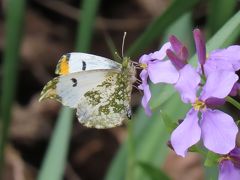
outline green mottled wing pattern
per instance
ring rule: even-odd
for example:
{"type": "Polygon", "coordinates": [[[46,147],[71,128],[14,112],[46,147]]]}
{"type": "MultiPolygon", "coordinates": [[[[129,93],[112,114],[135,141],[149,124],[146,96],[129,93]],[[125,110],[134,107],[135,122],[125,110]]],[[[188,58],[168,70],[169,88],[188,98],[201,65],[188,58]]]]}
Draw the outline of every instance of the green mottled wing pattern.
{"type": "Polygon", "coordinates": [[[91,90],[85,93],[83,98],[80,99],[80,103],[78,104],[77,113],[78,118],[80,122],[84,125],[88,127],[93,127],[101,129],[104,128],[109,128],[121,125],[123,121],[129,119],[131,116],[131,110],[130,103],[131,99],[132,83],[129,79],[129,74],[125,74],[122,72],[120,73],[113,73],[106,78],[106,80],[101,83],[91,90]]]}

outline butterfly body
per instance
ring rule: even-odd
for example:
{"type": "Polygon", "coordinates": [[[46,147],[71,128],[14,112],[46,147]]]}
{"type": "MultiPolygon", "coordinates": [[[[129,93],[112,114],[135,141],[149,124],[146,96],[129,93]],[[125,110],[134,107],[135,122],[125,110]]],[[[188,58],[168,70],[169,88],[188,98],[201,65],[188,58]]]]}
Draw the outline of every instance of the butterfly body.
{"type": "Polygon", "coordinates": [[[77,109],[77,115],[78,119],[83,125],[100,129],[113,127],[121,125],[123,121],[129,119],[131,116],[131,109],[130,105],[131,99],[132,85],[135,81],[135,68],[129,58],[123,58],[122,65],[109,59],[93,55],[83,53],[71,53],[63,56],[60,60],[57,66],[56,73],[61,75],[46,84],[41,94],[40,100],[46,98],[56,99],[64,105],[77,109]],[[72,54],[75,56],[71,59],[72,54]],[[72,67],[74,63],[76,67],[72,67]]]}

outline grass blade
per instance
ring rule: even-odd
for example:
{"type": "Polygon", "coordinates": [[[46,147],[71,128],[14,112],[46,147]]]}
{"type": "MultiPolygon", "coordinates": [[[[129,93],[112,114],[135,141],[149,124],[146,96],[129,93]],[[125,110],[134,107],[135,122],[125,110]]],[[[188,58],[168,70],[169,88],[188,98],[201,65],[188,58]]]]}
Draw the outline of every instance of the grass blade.
{"type": "Polygon", "coordinates": [[[70,109],[64,108],[60,111],[59,117],[49,145],[47,151],[46,155],[43,162],[42,167],[38,176],[38,180],[47,180],[45,179],[57,180],[62,179],[64,172],[65,165],[69,142],[71,133],[72,125],[73,117],[72,119],[73,113],[74,112],[70,109]]]}
{"type": "Polygon", "coordinates": [[[12,106],[15,96],[16,85],[18,70],[19,58],[20,50],[20,46],[22,35],[23,23],[24,17],[24,13],[26,4],[25,0],[17,0],[19,1],[12,0],[8,0],[6,6],[7,10],[6,8],[5,35],[6,39],[5,43],[6,45],[4,51],[3,72],[2,91],[1,93],[0,116],[0,168],[2,169],[4,158],[4,148],[6,144],[8,136],[9,127],[11,122],[11,110],[12,106]]]}
{"type": "Polygon", "coordinates": [[[230,17],[234,14],[234,10],[237,4],[237,1],[235,0],[227,0],[229,1],[223,0],[210,0],[209,3],[209,7],[208,26],[208,33],[209,35],[213,35],[230,17]]]}
{"type": "Polygon", "coordinates": [[[164,180],[170,180],[170,178],[160,170],[160,169],[153,166],[147,163],[143,162],[139,161],[141,162],[138,162],[138,164],[141,168],[150,178],[151,179],[156,179],[156,180],[158,179],[161,180],[159,179],[164,180]]]}
{"type": "MultiPolygon", "coordinates": [[[[57,180],[62,179],[63,174],[66,161],[66,158],[68,150],[72,126],[73,117],[73,111],[67,108],[62,108],[61,112],[57,121],[57,124],[54,130],[51,141],[47,150],[38,178],[40,180],[47,180],[45,179],[57,180]]],[[[92,33],[92,30],[96,15],[99,3],[99,0],[84,0],[83,5],[83,10],[81,16],[78,31],[76,46],[76,51],[86,52],[89,50],[92,33]]]]}
{"type": "Polygon", "coordinates": [[[79,19],[81,23],[79,23],[77,35],[76,45],[75,49],[78,51],[85,52],[89,51],[90,47],[91,39],[92,37],[93,27],[96,15],[100,0],[84,0],[83,3],[82,8],[82,12],[79,19]]]}

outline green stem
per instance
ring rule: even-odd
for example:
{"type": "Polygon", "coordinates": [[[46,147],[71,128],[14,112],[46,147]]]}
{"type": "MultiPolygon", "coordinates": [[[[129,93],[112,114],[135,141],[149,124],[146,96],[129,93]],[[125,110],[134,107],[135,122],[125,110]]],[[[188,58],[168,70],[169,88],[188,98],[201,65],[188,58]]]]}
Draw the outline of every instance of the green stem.
{"type": "Polygon", "coordinates": [[[127,139],[128,145],[128,159],[127,172],[126,179],[128,180],[132,180],[136,179],[134,177],[134,172],[136,160],[135,153],[135,144],[133,134],[133,122],[129,122],[128,125],[128,141],[127,139]]]}
{"type": "Polygon", "coordinates": [[[226,99],[226,101],[230,103],[234,106],[239,110],[240,110],[240,103],[233,98],[229,96],[227,96],[226,99]]]}

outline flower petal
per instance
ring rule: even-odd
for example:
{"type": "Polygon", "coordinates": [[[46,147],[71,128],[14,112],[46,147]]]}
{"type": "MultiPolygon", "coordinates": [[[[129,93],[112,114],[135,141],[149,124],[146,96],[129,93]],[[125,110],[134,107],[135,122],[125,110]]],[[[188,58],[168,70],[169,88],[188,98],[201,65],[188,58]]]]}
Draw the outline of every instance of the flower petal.
{"type": "Polygon", "coordinates": [[[176,83],[179,77],[179,73],[169,60],[165,61],[161,61],[157,60],[156,61],[150,62],[148,65],[148,71],[150,80],[154,83],[158,83],[162,82],[163,83],[167,83],[171,84],[176,83]]]}
{"type": "Polygon", "coordinates": [[[231,90],[229,95],[232,96],[237,96],[240,89],[240,83],[236,82],[238,83],[235,83],[232,89],[233,90],[231,90]]]}
{"type": "Polygon", "coordinates": [[[225,98],[230,92],[233,87],[234,83],[238,80],[238,77],[234,72],[230,71],[215,71],[217,72],[212,72],[207,78],[207,80],[205,85],[203,88],[202,93],[200,97],[200,99],[205,100],[211,97],[220,98],[225,98]]]}
{"type": "Polygon", "coordinates": [[[179,70],[183,68],[187,63],[181,60],[180,57],[177,56],[172,50],[168,49],[166,53],[168,57],[177,70],[179,70]]]}
{"type": "Polygon", "coordinates": [[[213,59],[219,62],[220,61],[230,62],[233,66],[234,70],[236,71],[240,69],[240,46],[238,45],[232,45],[234,46],[229,46],[228,48],[216,50],[210,53],[209,58],[209,60],[213,60],[213,59]]]}
{"type": "Polygon", "coordinates": [[[206,76],[208,77],[209,74],[216,71],[222,70],[235,71],[232,64],[228,61],[222,61],[215,59],[209,59],[205,62],[204,67],[204,71],[206,76]]]}
{"type": "Polygon", "coordinates": [[[235,167],[231,161],[229,160],[225,160],[221,162],[219,166],[219,175],[218,180],[239,180],[240,178],[240,169],[235,167]]]}
{"type": "Polygon", "coordinates": [[[227,114],[221,111],[217,110],[213,110],[207,109],[206,111],[202,112],[202,119],[200,124],[202,132],[202,136],[204,145],[210,150],[216,153],[222,154],[226,154],[228,153],[235,147],[236,143],[236,137],[238,130],[238,128],[233,120],[233,118],[227,114]]]}
{"type": "Polygon", "coordinates": [[[240,169],[240,148],[238,147],[235,148],[229,153],[231,158],[233,158],[235,160],[236,164],[233,164],[240,169]]]}
{"type": "Polygon", "coordinates": [[[207,107],[212,108],[214,108],[218,106],[224,105],[225,101],[225,99],[213,98],[208,98],[205,102],[205,105],[206,103],[207,107]]]}
{"type": "Polygon", "coordinates": [[[137,87],[142,90],[143,90],[144,94],[142,98],[142,99],[141,103],[145,111],[146,115],[151,116],[152,114],[149,104],[150,98],[151,98],[151,94],[149,86],[146,81],[143,81],[143,83],[137,87]]]}
{"type": "Polygon", "coordinates": [[[200,84],[200,77],[199,75],[194,68],[190,65],[184,65],[186,66],[179,71],[180,75],[179,74],[179,79],[175,85],[175,87],[180,94],[181,96],[182,101],[186,103],[193,103],[196,99],[196,94],[198,87],[199,82],[200,84]]]}
{"type": "Polygon", "coordinates": [[[159,51],[155,51],[155,52],[150,54],[151,58],[154,60],[162,60],[166,57],[166,53],[167,49],[171,49],[171,44],[168,42],[164,44],[159,51]]]}
{"type": "Polygon", "coordinates": [[[187,114],[184,120],[173,132],[171,136],[171,143],[174,149],[177,154],[182,156],[185,157],[187,150],[190,147],[196,143],[200,140],[201,132],[198,122],[198,112],[193,109],[191,109],[187,114]]]}
{"type": "Polygon", "coordinates": [[[148,74],[147,70],[143,69],[140,74],[140,76],[141,80],[145,83],[147,83],[148,74]]]}
{"type": "Polygon", "coordinates": [[[178,54],[184,46],[184,45],[179,39],[178,40],[176,36],[172,35],[169,37],[169,42],[170,42],[174,52],[176,52],[178,54]]]}
{"type": "Polygon", "coordinates": [[[206,50],[205,41],[204,37],[199,29],[196,29],[193,31],[195,43],[197,55],[198,55],[198,60],[201,65],[203,65],[205,63],[206,59],[206,50]]]}
{"type": "Polygon", "coordinates": [[[139,60],[140,63],[144,64],[148,64],[148,62],[152,60],[151,56],[145,54],[141,56],[139,60]]]}

